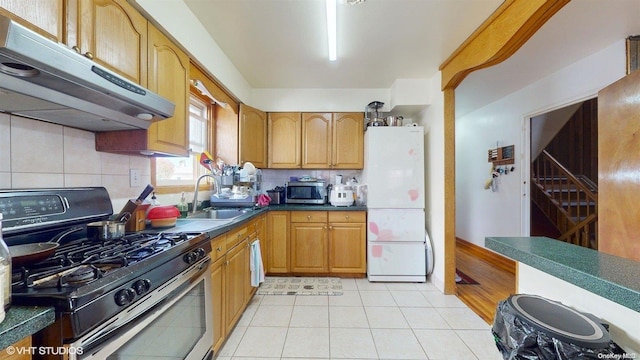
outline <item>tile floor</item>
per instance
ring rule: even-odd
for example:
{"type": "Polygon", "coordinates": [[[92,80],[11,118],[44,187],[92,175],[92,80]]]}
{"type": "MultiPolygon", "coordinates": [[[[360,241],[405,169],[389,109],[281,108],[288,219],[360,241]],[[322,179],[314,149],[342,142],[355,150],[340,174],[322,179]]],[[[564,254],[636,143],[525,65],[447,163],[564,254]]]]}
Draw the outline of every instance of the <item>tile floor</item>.
{"type": "Polygon", "coordinates": [[[456,296],[443,294],[431,284],[383,283],[370,283],[365,279],[342,279],[344,294],[340,296],[299,296],[275,295],[255,296],[230,336],[217,355],[218,360],[239,359],[266,359],[271,358],[294,359],[428,359],[501,360],[500,355],[494,343],[489,325],[461,302],[456,296]]]}

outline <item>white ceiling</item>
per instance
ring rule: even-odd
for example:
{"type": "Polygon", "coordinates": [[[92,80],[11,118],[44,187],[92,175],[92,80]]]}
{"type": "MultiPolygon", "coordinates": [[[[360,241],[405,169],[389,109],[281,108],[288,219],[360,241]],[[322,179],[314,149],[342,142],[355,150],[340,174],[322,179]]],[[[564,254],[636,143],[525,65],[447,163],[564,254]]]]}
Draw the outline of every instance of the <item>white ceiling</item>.
{"type": "MultiPolygon", "coordinates": [[[[184,0],[237,69],[253,88],[390,88],[396,79],[430,78],[437,74],[439,65],[501,4],[502,0],[368,0],[358,5],[347,5],[344,0],[338,0],[338,61],[329,63],[326,41],[324,0],[184,0]]],[[[493,67],[472,73],[456,90],[456,114],[461,115],[498,99],[597,50],[633,34],[640,34],[640,0],[574,0],[564,7],[510,59],[493,67]]]]}
{"type": "Polygon", "coordinates": [[[545,76],[553,73],[591,54],[631,35],[640,34],[640,0],[573,0],[566,5],[547,22],[526,44],[507,60],[495,66],[471,73],[456,90],[456,115],[460,116],[499,99],[545,76]]]}
{"type": "Polygon", "coordinates": [[[390,88],[395,79],[430,78],[436,74],[440,64],[501,4],[502,0],[369,0],[357,5],[347,5],[344,0],[338,0],[337,10],[338,42],[338,60],[329,62],[326,29],[325,0],[184,0],[212,37],[253,88],[390,88]]]}

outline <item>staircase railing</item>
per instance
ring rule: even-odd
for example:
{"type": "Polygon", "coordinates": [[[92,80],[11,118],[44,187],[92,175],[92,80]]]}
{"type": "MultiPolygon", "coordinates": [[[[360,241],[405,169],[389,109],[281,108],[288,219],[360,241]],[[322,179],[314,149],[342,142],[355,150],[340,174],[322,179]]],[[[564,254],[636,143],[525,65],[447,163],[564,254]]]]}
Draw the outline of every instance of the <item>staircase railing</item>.
{"type": "Polygon", "coordinates": [[[543,151],[539,157],[533,162],[533,172],[532,181],[540,191],[531,198],[556,226],[562,235],[557,239],[567,242],[586,247],[597,249],[597,194],[591,189],[592,185],[587,186],[561,164],[546,151],[543,151]]]}

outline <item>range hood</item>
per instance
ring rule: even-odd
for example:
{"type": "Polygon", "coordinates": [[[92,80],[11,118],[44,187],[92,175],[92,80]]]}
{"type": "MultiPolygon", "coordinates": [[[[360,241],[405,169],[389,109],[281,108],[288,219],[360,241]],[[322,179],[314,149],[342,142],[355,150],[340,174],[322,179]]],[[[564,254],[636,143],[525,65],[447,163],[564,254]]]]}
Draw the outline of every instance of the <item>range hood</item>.
{"type": "Polygon", "coordinates": [[[50,40],[30,30],[6,17],[0,15],[0,112],[4,112],[63,125],[97,132],[118,130],[147,129],[151,123],[173,116],[175,105],[166,99],[122,77],[63,45],[50,40]]]}

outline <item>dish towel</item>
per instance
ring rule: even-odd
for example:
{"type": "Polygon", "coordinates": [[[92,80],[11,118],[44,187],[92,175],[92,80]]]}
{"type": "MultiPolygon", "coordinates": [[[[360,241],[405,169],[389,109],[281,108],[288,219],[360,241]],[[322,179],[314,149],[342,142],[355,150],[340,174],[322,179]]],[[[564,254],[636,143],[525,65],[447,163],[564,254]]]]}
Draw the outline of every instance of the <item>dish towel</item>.
{"type": "Polygon", "coordinates": [[[257,239],[251,243],[250,252],[250,262],[251,282],[251,286],[258,287],[260,283],[265,281],[265,274],[262,259],[259,239],[257,239]]]}

